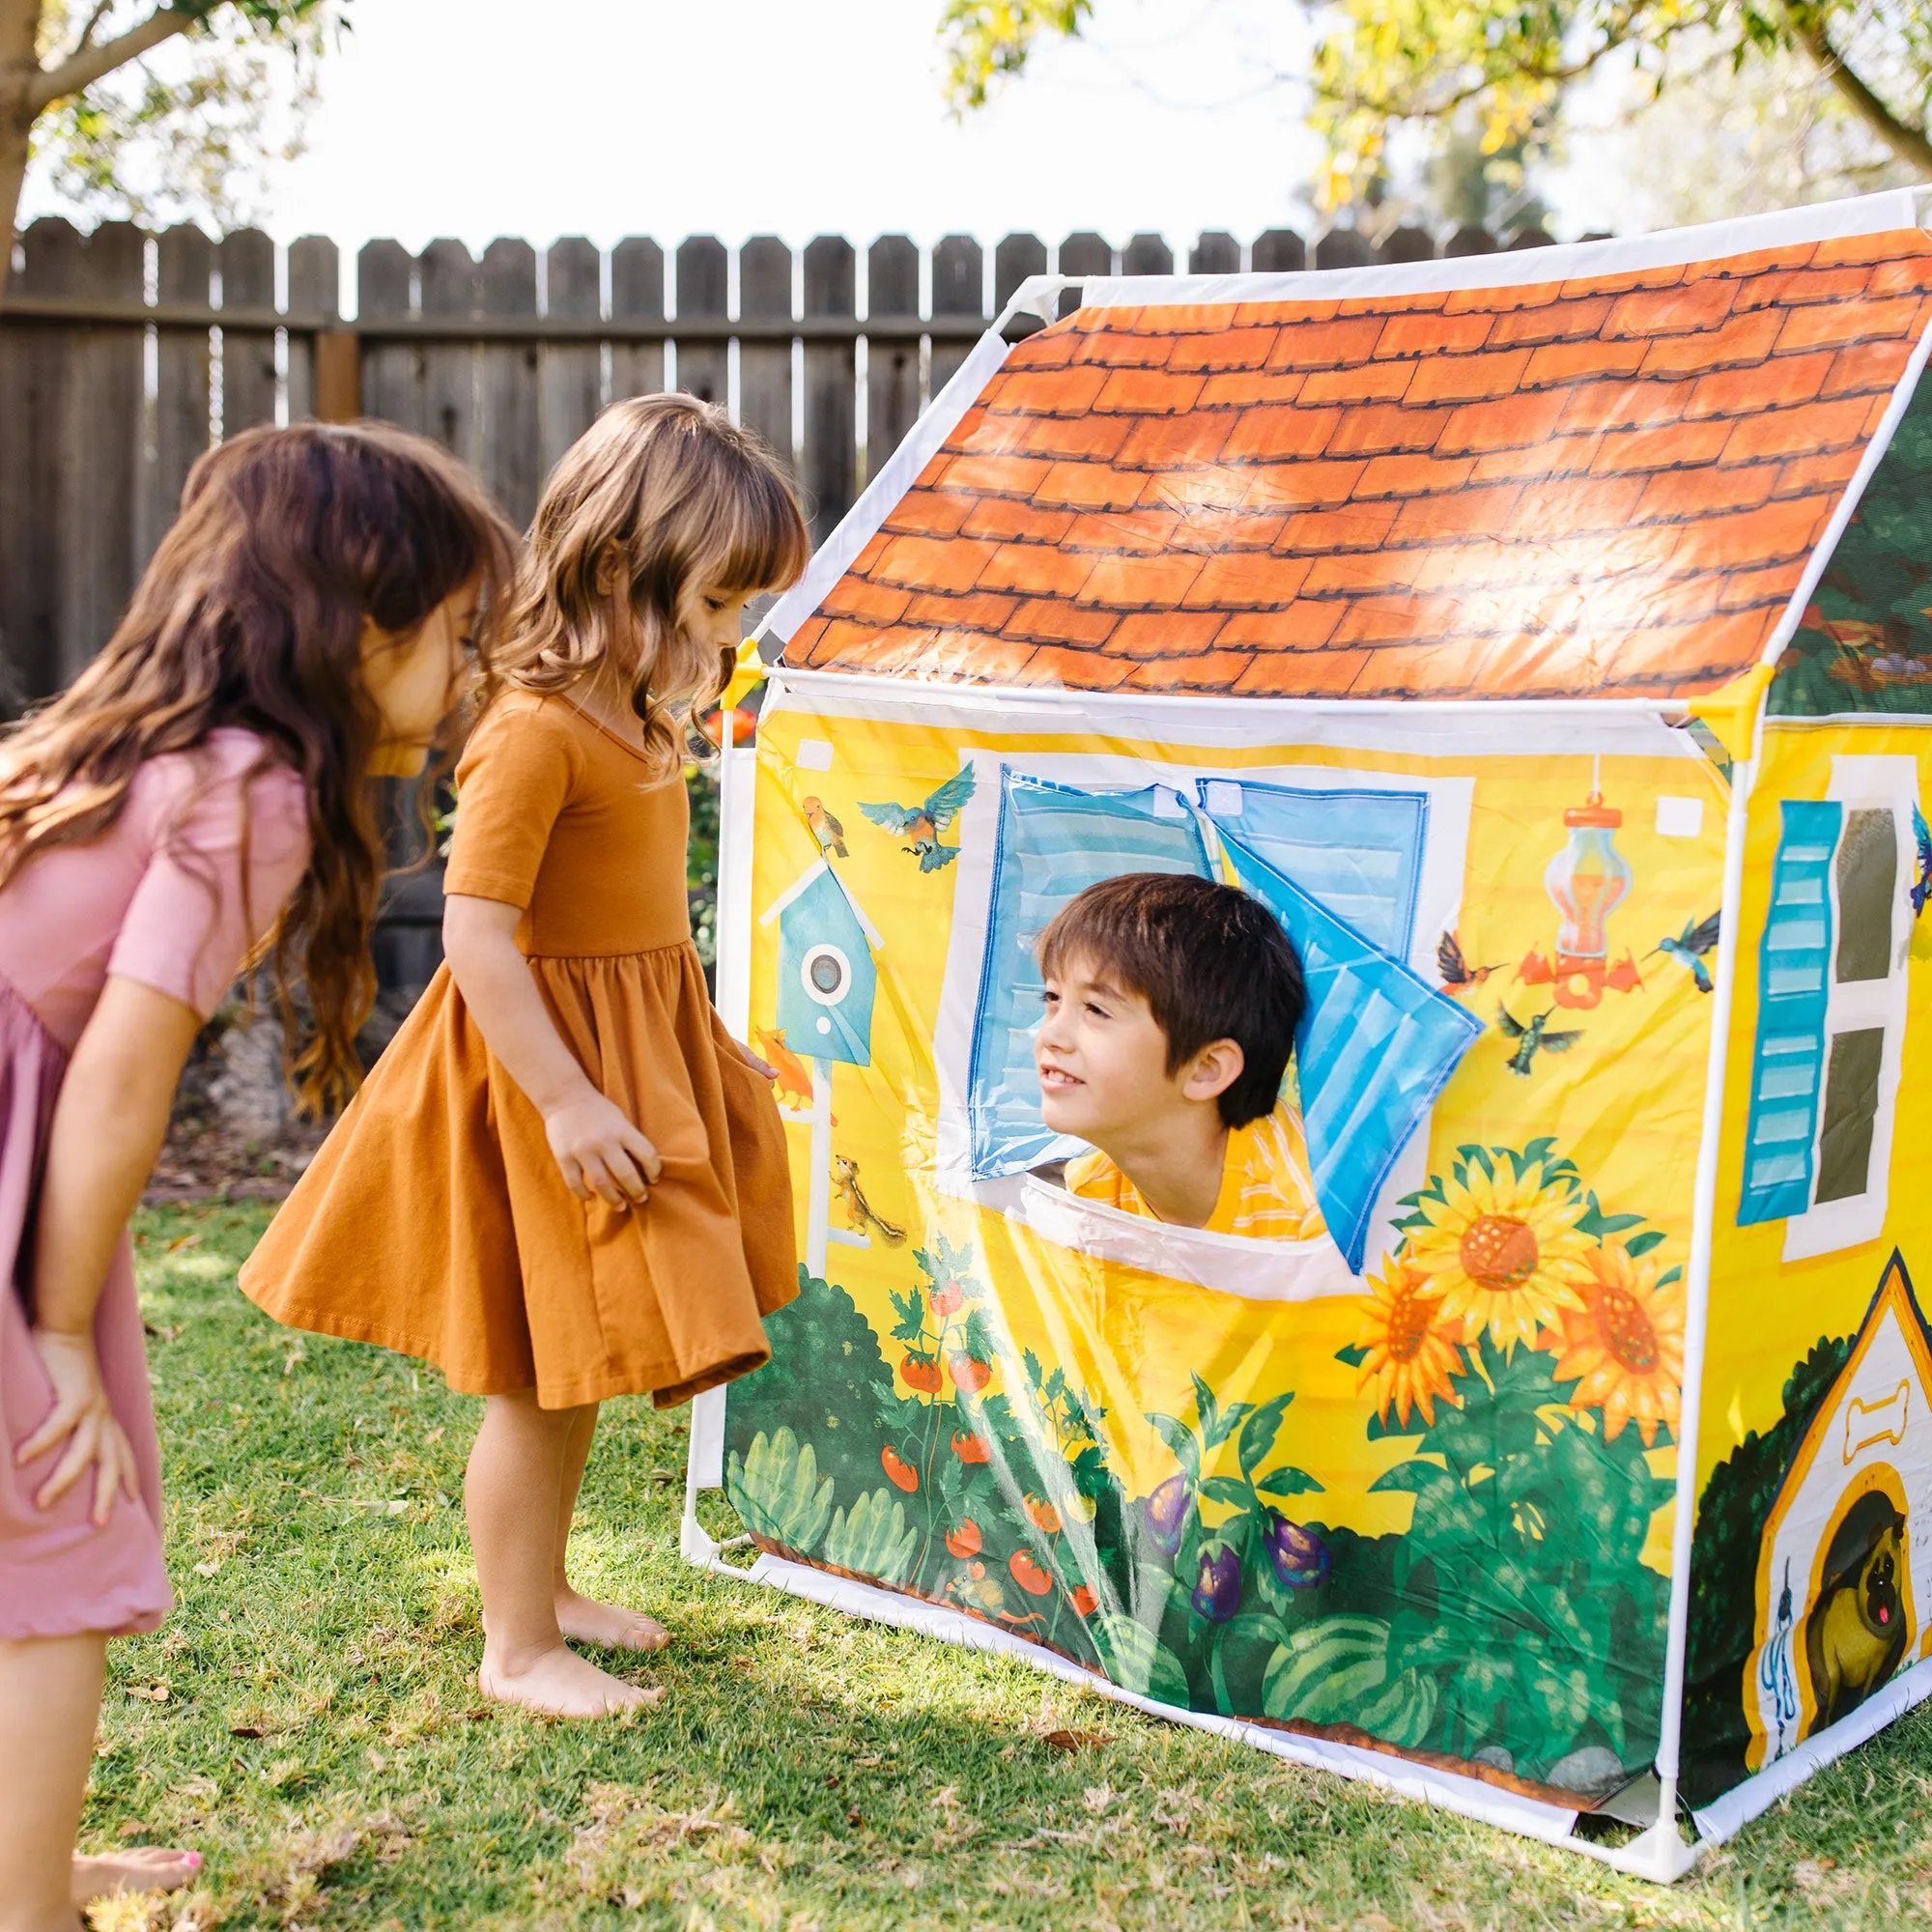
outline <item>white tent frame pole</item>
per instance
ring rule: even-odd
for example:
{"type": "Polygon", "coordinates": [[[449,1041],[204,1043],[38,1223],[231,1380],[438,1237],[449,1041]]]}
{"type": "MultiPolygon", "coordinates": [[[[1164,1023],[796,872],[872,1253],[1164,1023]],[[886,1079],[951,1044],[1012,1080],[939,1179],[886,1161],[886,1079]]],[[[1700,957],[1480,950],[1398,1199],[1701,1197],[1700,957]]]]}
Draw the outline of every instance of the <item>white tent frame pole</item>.
{"type": "Polygon", "coordinates": [[[1703,1377],[1716,1225],[1717,1180],[1722,1139],[1729,1039],[1741,949],[1740,915],[1748,814],[1760,756],[1766,698],[1761,696],[1754,720],[1751,755],[1733,766],[1731,799],[1727,815],[1720,930],[1714,979],[1703,1116],[1693,1187],[1693,1221],[1686,1282],[1687,1315],[1677,1447],[1676,1491],[1661,1730],[1657,1760],[1660,1799],[1660,1856],[1667,1856],[1673,1844],[1683,1862],[1678,1870],[1659,1875],[1673,1878],[1694,1861],[1696,1850],[1683,1844],[1675,1820],[1680,1772],[1689,1611],[1691,1594],[1703,1377]]]}

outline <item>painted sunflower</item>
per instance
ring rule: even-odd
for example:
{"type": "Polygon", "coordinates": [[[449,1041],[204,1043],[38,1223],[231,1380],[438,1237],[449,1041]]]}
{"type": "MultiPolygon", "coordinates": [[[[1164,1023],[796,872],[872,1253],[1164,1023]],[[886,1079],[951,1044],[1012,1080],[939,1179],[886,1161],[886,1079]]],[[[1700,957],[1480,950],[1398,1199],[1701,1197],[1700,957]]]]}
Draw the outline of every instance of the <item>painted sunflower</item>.
{"type": "Polygon", "coordinates": [[[1654,1445],[1660,1421],[1675,1431],[1679,1418],[1686,1316],[1686,1291],[1681,1277],[1666,1287],[1659,1287],[1659,1266],[1647,1257],[1634,1261],[1622,1247],[1605,1246],[1588,1254],[1579,1308],[1563,1310],[1539,1345],[1557,1354],[1556,1378],[1578,1378],[1570,1405],[1602,1410],[1605,1441],[1613,1440],[1634,1420],[1646,1449],[1654,1445]]]}
{"type": "Polygon", "coordinates": [[[1472,1341],[1483,1328],[1502,1347],[1533,1346],[1539,1325],[1553,1323],[1558,1311],[1581,1306],[1577,1281],[1595,1244],[1576,1228],[1588,1204],[1567,1181],[1548,1179],[1540,1166],[1531,1166],[1520,1179],[1505,1157],[1492,1179],[1474,1161],[1440,1181],[1444,1199],[1425,1196],[1419,1205],[1429,1225],[1409,1230],[1406,1260],[1429,1278],[1442,1296],[1442,1313],[1464,1322],[1464,1339],[1472,1341]]]}
{"type": "Polygon", "coordinates": [[[1412,1410],[1419,1409],[1426,1425],[1434,1426],[1436,1397],[1460,1407],[1461,1401],[1449,1378],[1464,1366],[1459,1348],[1460,1323],[1442,1319],[1441,1298],[1427,1277],[1406,1261],[1390,1259],[1380,1273],[1366,1276],[1371,1292],[1361,1302],[1362,1321],[1354,1345],[1366,1350],[1357,1393],[1374,1383],[1379,1420],[1385,1422],[1393,1406],[1401,1426],[1406,1429],[1412,1410]]]}

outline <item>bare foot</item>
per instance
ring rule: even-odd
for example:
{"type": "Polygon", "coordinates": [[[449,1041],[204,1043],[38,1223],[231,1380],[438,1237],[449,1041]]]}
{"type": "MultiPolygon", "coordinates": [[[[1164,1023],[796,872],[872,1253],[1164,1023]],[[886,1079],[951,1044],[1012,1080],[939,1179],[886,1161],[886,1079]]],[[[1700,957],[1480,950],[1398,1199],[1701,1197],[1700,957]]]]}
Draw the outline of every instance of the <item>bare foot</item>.
{"type": "Polygon", "coordinates": [[[642,1613],[586,1598],[565,1584],[555,1595],[555,1612],[559,1628],[566,1638],[613,1649],[646,1653],[662,1649],[669,1641],[668,1631],[654,1619],[642,1613]]]}
{"type": "Polygon", "coordinates": [[[560,1643],[515,1672],[507,1669],[486,1642],[484,1659],[476,1681],[484,1696],[559,1718],[595,1718],[656,1705],[665,1695],[662,1686],[646,1689],[626,1683],[593,1665],[560,1643]]]}
{"type": "Polygon", "coordinates": [[[162,1847],[133,1847],[109,1856],[92,1857],[75,1854],[71,1862],[71,1897],[77,1909],[94,1900],[119,1893],[171,1890],[186,1886],[199,1875],[204,1861],[200,1853],[162,1847]]]}

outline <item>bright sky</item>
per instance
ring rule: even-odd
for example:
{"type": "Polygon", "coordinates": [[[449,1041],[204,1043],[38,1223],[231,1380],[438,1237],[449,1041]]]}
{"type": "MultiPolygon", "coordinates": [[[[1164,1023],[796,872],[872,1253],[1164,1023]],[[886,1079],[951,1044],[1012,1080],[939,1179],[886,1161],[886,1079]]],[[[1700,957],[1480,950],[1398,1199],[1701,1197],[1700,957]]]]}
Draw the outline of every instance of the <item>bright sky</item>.
{"type": "Polygon", "coordinates": [[[1096,228],[1120,245],[1137,229],[1159,229],[1179,247],[1202,228],[1224,228],[1246,240],[1274,224],[1310,228],[1303,193],[1315,156],[1296,89],[1268,85],[1271,69],[1306,70],[1303,14],[1285,0],[1104,0],[1093,41],[1049,48],[1020,83],[961,127],[942,101],[935,0],[354,0],[355,29],[327,68],[308,156],[279,176],[269,224],[279,236],[328,233],[349,251],[368,235],[394,235],[412,248],[447,234],[478,246],[501,233],[535,242],[580,232],[606,245],[636,232],[668,242],[703,231],[732,242],[772,231],[798,244],[819,232],[843,232],[861,247],[877,233],[902,231],[924,242],[957,230],[987,240],[1028,228],[1052,242],[1075,228],[1096,228]]]}

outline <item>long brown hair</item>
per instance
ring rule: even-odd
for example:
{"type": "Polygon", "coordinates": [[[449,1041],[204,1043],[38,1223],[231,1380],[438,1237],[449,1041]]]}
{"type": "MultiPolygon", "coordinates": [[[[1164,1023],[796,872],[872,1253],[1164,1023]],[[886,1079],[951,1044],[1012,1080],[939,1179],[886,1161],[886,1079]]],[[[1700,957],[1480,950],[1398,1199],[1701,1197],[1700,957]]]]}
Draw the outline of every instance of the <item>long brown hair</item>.
{"type": "Polygon", "coordinates": [[[752,433],[732,423],[724,410],[682,394],[657,394],[611,405],[557,463],[539,504],[502,640],[482,693],[485,704],[504,685],[554,693],[613,671],[633,682],[633,704],[644,724],[646,760],[660,776],[668,776],[686,754],[691,715],[720,694],[732,665],[693,636],[696,601],[707,589],[747,592],[784,587],[801,573],[810,554],[810,539],[795,493],[774,454],[752,433]],[[613,651],[611,595],[598,584],[607,558],[613,558],[644,642],[639,664],[618,664],[613,651]]]}
{"type": "Polygon", "coordinates": [[[382,724],[359,680],[361,620],[405,638],[472,578],[484,590],[476,645],[483,667],[515,563],[518,539],[472,474],[439,446],[383,424],[250,429],[201,457],[189,473],[177,520],[163,538],[113,637],[71,686],[0,738],[0,885],[40,851],[97,838],[117,821],[144,760],[199,747],[217,726],[246,727],[304,781],[312,857],[274,932],[273,971],[298,1093],[318,1111],[342,1102],[361,1075],[353,1041],[371,1006],[375,980],[367,946],[383,875],[383,844],[367,770],[382,724]],[[291,970],[305,981],[314,1036],[298,1047],[291,970]]]}

